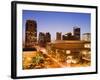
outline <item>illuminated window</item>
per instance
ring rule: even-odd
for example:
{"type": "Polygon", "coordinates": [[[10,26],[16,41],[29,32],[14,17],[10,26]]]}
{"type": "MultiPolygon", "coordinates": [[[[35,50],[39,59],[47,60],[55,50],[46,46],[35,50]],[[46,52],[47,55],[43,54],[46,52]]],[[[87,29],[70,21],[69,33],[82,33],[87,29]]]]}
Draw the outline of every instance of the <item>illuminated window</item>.
{"type": "Polygon", "coordinates": [[[88,55],[89,54],[90,56],[91,52],[92,51],[84,51],[86,50],[82,51],[83,56],[84,55],[88,55]]]}
{"type": "Polygon", "coordinates": [[[86,55],[88,53],[85,51],[83,51],[82,54],[86,55]]]}
{"type": "Polygon", "coordinates": [[[84,44],[85,49],[86,48],[90,48],[91,47],[90,44],[84,44]]]}
{"type": "Polygon", "coordinates": [[[70,54],[72,52],[70,50],[66,50],[66,54],[70,54]]]}

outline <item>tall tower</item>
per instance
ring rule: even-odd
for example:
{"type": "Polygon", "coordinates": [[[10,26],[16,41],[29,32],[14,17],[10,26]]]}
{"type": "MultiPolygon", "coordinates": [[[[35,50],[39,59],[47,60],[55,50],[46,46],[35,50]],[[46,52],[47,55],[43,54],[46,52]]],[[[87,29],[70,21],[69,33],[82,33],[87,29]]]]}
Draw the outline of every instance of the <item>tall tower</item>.
{"type": "Polygon", "coordinates": [[[46,42],[51,42],[51,36],[49,32],[46,32],[46,42]]]}
{"type": "Polygon", "coordinates": [[[74,38],[75,36],[77,40],[80,40],[80,28],[78,27],[74,27],[73,30],[74,38]]]}
{"type": "Polygon", "coordinates": [[[37,24],[35,20],[28,20],[27,19],[26,23],[25,27],[26,25],[25,38],[25,48],[33,48],[35,43],[37,42],[37,24]]]}
{"type": "Polygon", "coordinates": [[[38,43],[40,47],[46,47],[46,36],[44,32],[39,32],[38,43]]]}
{"type": "Polygon", "coordinates": [[[56,40],[61,40],[62,34],[61,36],[61,32],[57,32],[56,35],[56,40]]]}

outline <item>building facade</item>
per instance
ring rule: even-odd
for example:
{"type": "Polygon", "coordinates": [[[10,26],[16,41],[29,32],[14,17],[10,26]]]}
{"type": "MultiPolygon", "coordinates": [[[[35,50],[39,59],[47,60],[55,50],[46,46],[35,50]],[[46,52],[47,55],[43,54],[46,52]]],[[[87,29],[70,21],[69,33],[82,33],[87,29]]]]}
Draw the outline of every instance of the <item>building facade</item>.
{"type": "Polygon", "coordinates": [[[46,36],[44,32],[39,32],[38,43],[40,47],[46,47],[46,36]]]}
{"type": "Polygon", "coordinates": [[[46,35],[46,42],[51,42],[51,36],[49,32],[46,32],[45,37],[46,35]]]}
{"type": "Polygon", "coordinates": [[[25,48],[33,48],[35,43],[37,42],[37,24],[35,20],[27,20],[25,26],[26,26],[25,33],[25,48]]]}
{"type": "Polygon", "coordinates": [[[57,32],[56,35],[56,40],[61,40],[62,36],[62,33],[61,32],[57,32]]]}
{"type": "Polygon", "coordinates": [[[82,36],[82,40],[87,41],[91,41],[91,34],[89,33],[84,33],[82,36]]]}
{"type": "Polygon", "coordinates": [[[70,32],[66,34],[65,33],[62,37],[62,40],[78,40],[76,36],[72,35],[72,33],[70,32]]]}
{"type": "Polygon", "coordinates": [[[80,28],[78,27],[74,27],[73,30],[73,36],[76,37],[77,40],[80,40],[81,37],[79,36],[81,35],[80,32],[80,28]]]}
{"type": "Polygon", "coordinates": [[[77,61],[82,61],[82,59],[83,59],[90,62],[91,60],[91,46],[86,45],[88,44],[92,44],[91,43],[90,41],[82,41],[76,40],[78,41],[72,40],[74,41],[71,40],[67,41],[63,40],[61,41],[57,41],[53,42],[51,47],[51,51],[54,51],[52,52],[56,54],[54,55],[59,55],[57,54],[62,55],[64,54],[64,57],[66,56],[67,57],[62,59],[64,59],[65,61],[68,56],[72,56],[74,60],[75,59],[77,61]]]}

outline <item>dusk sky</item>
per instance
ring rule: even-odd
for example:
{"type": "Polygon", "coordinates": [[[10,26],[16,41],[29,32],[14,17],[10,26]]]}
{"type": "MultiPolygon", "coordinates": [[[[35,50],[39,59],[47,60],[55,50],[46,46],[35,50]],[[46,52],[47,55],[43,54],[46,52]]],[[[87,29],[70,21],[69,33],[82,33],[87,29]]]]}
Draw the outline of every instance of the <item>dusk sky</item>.
{"type": "Polygon", "coordinates": [[[39,11],[27,10],[23,10],[22,17],[22,21],[23,37],[23,41],[25,38],[25,26],[26,20],[35,20],[37,23],[37,30],[38,34],[40,32],[50,32],[52,40],[54,40],[56,37],[56,32],[62,32],[62,34],[64,34],[68,32],[73,32],[73,27],[74,27],[76,26],[81,28],[81,36],[83,33],[90,32],[91,20],[91,14],[87,13],[79,13],[63,12],[53,12],[49,11],[51,12],[43,11],[39,11]]]}

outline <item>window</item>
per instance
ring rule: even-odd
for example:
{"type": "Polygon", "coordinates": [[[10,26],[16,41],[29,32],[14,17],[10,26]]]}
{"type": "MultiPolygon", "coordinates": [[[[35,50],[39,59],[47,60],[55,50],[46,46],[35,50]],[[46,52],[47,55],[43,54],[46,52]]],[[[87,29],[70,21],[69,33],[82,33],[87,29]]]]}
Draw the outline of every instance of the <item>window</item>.
{"type": "Polygon", "coordinates": [[[70,54],[72,52],[70,50],[66,50],[66,54],[70,54]]]}
{"type": "Polygon", "coordinates": [[[85,49],[86,48],[90,48],[92,46],[89,44],[84,44],[85,49]]]}

